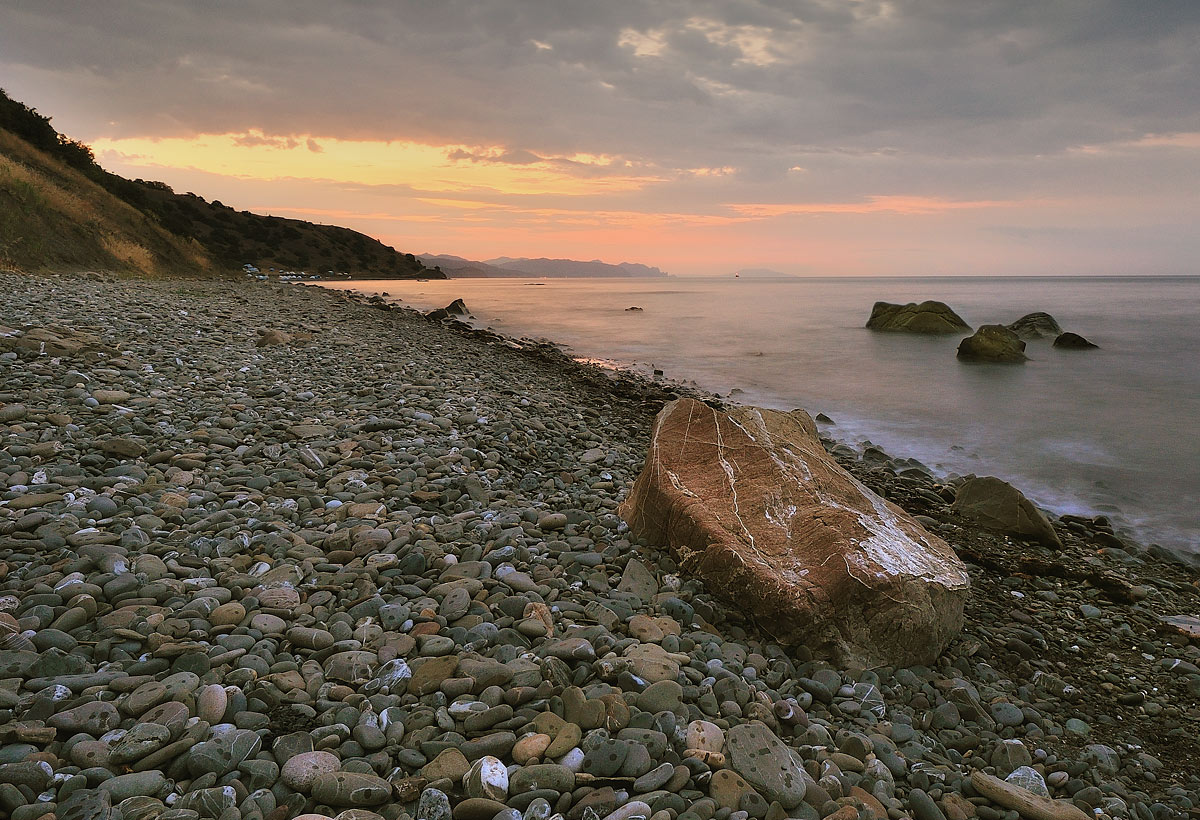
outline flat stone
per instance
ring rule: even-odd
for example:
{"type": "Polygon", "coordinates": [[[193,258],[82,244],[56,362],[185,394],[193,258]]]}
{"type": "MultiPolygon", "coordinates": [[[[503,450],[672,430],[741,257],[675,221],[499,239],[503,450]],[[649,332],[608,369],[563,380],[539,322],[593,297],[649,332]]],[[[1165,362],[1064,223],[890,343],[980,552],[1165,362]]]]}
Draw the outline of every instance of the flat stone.
{"type": "Polygon", "coordinates": [[[310,792],[316,779],[323,775],[340,771],[341,762],[337,756],[327,751],[312,751],[294,755],[285,761],[280,771],[280,775],[284,783],[291,788],[305,794],[310,792]]]}
{"type": "Polygon", "coordinates": [[[392,794],[391,784],[376,775],[339,771],[320,774],[311,783],[311,793],[314,799],[332,806],[341,807],[364,807],[381,805],[387,802],[392,794]]]}
{"type": "Polygon", "coordinates": [[[805,798],[805,780],[796,757],[792,752],[765,724],[756,721],[748,724],[740,724],[731,728],[727,734],[726,741],[730,766],[768,800],[777,800],[787,809],[796,808],[805,798]]]}

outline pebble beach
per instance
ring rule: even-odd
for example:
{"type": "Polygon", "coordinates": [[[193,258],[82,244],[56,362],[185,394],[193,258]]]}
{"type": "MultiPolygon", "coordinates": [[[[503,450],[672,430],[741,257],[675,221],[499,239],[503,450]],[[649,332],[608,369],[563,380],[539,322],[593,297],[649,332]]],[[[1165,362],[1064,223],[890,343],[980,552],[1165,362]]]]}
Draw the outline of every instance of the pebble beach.
{"type": "Polygon", "coordinates": [[[963,631],[933,667],[837,668],[801,647],[776,646],[734,605],[682,573],[667,550],[634,537],[616,511],[642,467],[656,411],[686,388],[576,363],[550,343],[513,339],[351,292],[272,283],[0,273],[0,814],[14,819],[338,818],[342,820],[755,820],[1200,818],[1200,575],[1192,562],[1131,542],[1102,518],[1057,518],[1058,550],[971,526],[950,510],[956,488],[901,456],[826,442],[841,466],[946,540],[967,564],[973,582],[963,631]]]}

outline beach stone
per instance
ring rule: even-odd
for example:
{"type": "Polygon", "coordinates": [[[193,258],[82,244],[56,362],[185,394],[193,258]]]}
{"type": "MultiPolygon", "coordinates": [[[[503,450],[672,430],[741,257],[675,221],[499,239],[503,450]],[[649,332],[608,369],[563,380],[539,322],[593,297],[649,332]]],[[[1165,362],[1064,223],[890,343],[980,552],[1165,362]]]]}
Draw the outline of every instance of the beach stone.
{"type": "Polygon", "coordinates": [[[1061,547],[1062,543],[1045,515],[1016,488],[1000,479],[993,477],[974,477],[966,480],[958,487],[952,510],[966,519],[982,526],[1012,534],[1030,538],[1050,547],[1061,547]]]}
{"type": "Polygon", "coordinates": [[[252,616],[249,624],[251,629],[254,629],[268,635],[276,635],[283,634],[287,628],[288,624],[284,619],[270,613],[257,613],[252,616]]]}
{"type": "Polygon", "coordinates": [[[1040,796],[1051,797],[1046,782],[1040,773],[1029,766],[1023,765],[1015,769],[1005,777],[1005,781],[1040,796]]]}
{"type": "Polygon", "coordinates": [[[448,796],[443,792],[435,788],[428,788],[421,792],[414,817],[418,820],[451,820],[452,814],[448,796]]]}
{"type": "Polygon", "coordinates": [[[381,805],[387,802],[392,794],[391,785],[385,780],[375,775],[341,771],[318,774],[311,782],[311,793],[314,799],[331,806],[340,807],[365,807],[381,805]]]}
{"type": "Polygon", "coordinates": [[[500,759],[490,755],[486,755],[470,765],[469,771],[462,778],[464,792],[471,798],[484,798],[503,802],[507,797],[509,785],[509,777],[507,769],[500,759]]]}
{"type": "Polygon", "coordinates": [[[970,326],[944,303],[930,300],[920,303],[910,303],[902,305],[884,302],[875,302],[866,325],[868,329],[897,332],[924,333],[934,334],[970,331],[970,326]]]}
{"type": "Polygon", "coordinates": [[[947,820],[941,809],[927,792],[919,788],[913,788],[908,795],[908,801],[915,820],[947,820]]]}
{"type": "Polygon", "coordinates": [[[585,752],[582,771],[598,777],[610,777],[616,775],[620,770],[629,752],[629,745],[619,740],[609,739],[603,741],[585,752]]]}
{"type": "Polygon", "coordinates": [[[110,762],[117,765],[125,765],[139,760],[167,744],[171,738],[171,731],[166,727],[153,722],[135,724],[112,748],[109,758],[110,762]]]}
{"type": "Polygon", "coordinates": [[[1121,761],[1119,753],[1111,747],[1103,744],[1092,744],[1085,747],[1080,755],[1080,759],[1091,766],[1102,776],[1110,776],[1115,775],[1120,771],[1121,761]]]}
{"type": "Polygon", "coordinates": [[[111,795],[106,791],[99,789],[78,789],[59,801],[55,814],[56,820],[108,820],[113,816],[112,811],[113,807],[111,795]]]}
{"type": "Polygon", "coordinates": [[[286,632],[286,639],[297,647],[312,650],[322,650],[330,648],[335,642],[332,634],[323,629],[307,627],[293,627],[286,632]]]}
{"type": "Polygon", "coordinates": [[[168,782],[162,771],[154,770],[149,771],[118,775],[105,780],[99,784],[97,788],[108,793],[111,800],[118,803],[128,798],[138,796],[156,796],[168,782]]]}
{"type": "Polygon", "coordinates": [[[93,701],[55,714],[47,719],[47,724],[62,732],[73,733],[82,732],[97,737],[118,726],[121,719],[116,706],[109,702],[93,701]]]}
{"type": "Polygon", "coordinates": [[[644,602],[650,602],[658,592],[659,586],[653,574],[640,560],[634,558],[627,562],[618,586],[619,591],[635,594],[644,602]]]}
{"type": "Polygon", "coordinates": [[[582,727],[575,723],[567,723],[559,728],[552,741],[546,749],[545,756],[551,758],[557,758],[566,753],[572,748],[579,744],[583,734],[582,727]]]}
{"type": "Polygon", "coordinates": [[[257,752],[261,745],[261,739],[255,732],[224,724],[213,728],[212,738],[191,748],[188,755],[188,768],[194,777],[210,772],[219,777],[235,769],[246,759],[257,752]]]}
{"type": "Polygon", "coordinates": [[[973,335],[962,340],[957,350],[957,358],[964,361],[1003,363],[1022,363],[1028,358],[1025,354],[1026,343],[1019,338],[1016,333],[1001,325],[982,325],[973,335]]]}
{"type": "Polygon", "coordinates": [[[633,787],[634,794],[645,794],[663,788],[674,778],[676,771],[676,766],[669,762],[665,762],[636,778],[633,787]]]}
{"type": "Polygon", "coordinates": [[[458,748],[450,748],[443,751],[432,761],[422,768],[421,775],[429,780],[434,781],[445,778],[457,782],[461,781],[471,768],[471,764],[458,748]]]}
{"type": "Polygon", "coordinates": [[[713,773],[709,783],[709,795],[719,807],[731,810],[736,810],[740,807],[745,796],[749,794],[756,794],[754,787],[735,771],[728,769],[720,769],[713,773]]]}
{"type": "Polygon", "coordinates": [[[517,795],[534,790],[551,790],[561,793],[571,791],[575,785],[575,774],[565,766],[557,764],[535,764],[517,769],[509,775],[509,794],[517,795]]]}
{"type": "Polygon", "coordinates": [[[1002,777],[1006,776],[1018,768],[1031,765],[1033,762],[1032,757],[1028,749],[1020,740],[1008,739],[1000,742],[993,750],[990,761],[1002,777]]]}
{"type": "Polygon", "coordinates": [[[459,659],[455,654],[427,659],[413,671],[408,683],[408,691],[419,697],[426,695],[437,690],[444,681],[452,677],[457,669],[459,659]]]}
{"type": "MultiPolygon", "coordinates": [[[[521,765],[525,765],[530,761],[545,756],[552,740],[551,736],[543,733],[535,733],[519,738],[512,750],[513,761],[521,765]]],[[[572,743],[568,748],[576,744],[572,743]]]]}
{"type": "Polygon", "coordinates": [[[605,816],[603,820],[629,820],[635,817],[645,818],[648,820],[654,813],[649,805],[643,801],[633,800],[617,808],[605,816]]]}
{"type": "Polygon", "coordinates": [[[646,463],[620,513],[636,534],[652,542],[667,544],[684,569],[711,583],[730,603],[758,619],[763,629],[784,645],[800,644],[840,661],[854,660],[868,666],[931,663],[961,628],[970,577],[951,548],[894,505],[876,495],[844,471],[824,451],[811,418],[801,411],[788,413],[745,406],[718,411],[692,399],[678,399],[660,410],[646,463]]]}
{"type": "Polygon", "coordinates": [[[786,809],[794,808],[803,802],[805,793],[805,779],[797,759],[792,752],[765,724],[756,721],[748,724],[740,724],[731,728],[727,734],[726,742],[730,767],[740,775],[768,800],[776,800],[786,809]]]}
{"type": "Polygon", "coordinates": [[[292,756],[284,762],[280,770],[282,781],[291,788],[306,794],[310,792],[316,779],[323,775],[340,771],[341,762],[337,756],[327,751],[309,751],[292,756]]]}
{"type": "Polygon", "coordinates": [[[717,753],[721,753],[725,746],[725,732],[714,723],[703,720],[695,720],[688,724],[686,739],[687,748],[717,753]]]}
{"type": "Polygon", "coordinates": [[[228,708],[228,696],[225,689],[222,685],[214,683],[202,688],[197,699],[197,717],[202,720],[211,724],[219,723],[228,708]]]}
{"type": "Polygon", "coordinates": [[[637,698],[638,708],[646,712],[655,713],[663,711],[675,712],[682,708],[683,698],[683,687],[675,680],[668,679],[656,682],[647,687],[637,698]]]}
{"type": "Polygon", "coordinates": [[[493,820],[493,818],[505,818],[505,820],[520,820],[521,814],[514,809],[507,809],[503,802],[489,798],[469,797],[458,802],[453,809],[453,820],[493,820]]]}

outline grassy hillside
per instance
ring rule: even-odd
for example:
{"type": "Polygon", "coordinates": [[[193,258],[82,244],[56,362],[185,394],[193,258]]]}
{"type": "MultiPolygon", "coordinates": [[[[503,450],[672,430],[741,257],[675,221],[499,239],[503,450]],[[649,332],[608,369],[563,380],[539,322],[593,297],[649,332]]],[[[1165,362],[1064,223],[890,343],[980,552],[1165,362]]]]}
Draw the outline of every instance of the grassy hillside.
{"type": "Polygon", "coordinates": [[[33,270],[108,269],[152,274],[212,270],[212,259],[202,246],[166,231],[153,218],[114,196],[80,171],[39,150],[8,131],[0,130],[0,267],[33,270]]]}
{"type": "Polygon", "coordinates": [[[165,183],[126,179],[100,168],[87,146],[59,134],[45,116],[0,92],[0,266],[31,270],[44,269],[99,268],[147,273],[190,272],[198,274],[235,273],[247,262],[260,268],[324,273],[329,270],[361,277],[414,278],[443,278],[443,274],[427,269],[413,254],[404,254],[353,229],[243,212],[192,194],[176,194],[165,183]]]}

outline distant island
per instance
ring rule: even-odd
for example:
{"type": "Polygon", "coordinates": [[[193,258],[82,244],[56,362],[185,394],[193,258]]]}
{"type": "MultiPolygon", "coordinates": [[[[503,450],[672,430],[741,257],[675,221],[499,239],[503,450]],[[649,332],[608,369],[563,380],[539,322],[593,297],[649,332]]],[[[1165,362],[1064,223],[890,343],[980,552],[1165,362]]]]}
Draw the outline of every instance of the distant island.
{"type": "Polygon", "coordinates": [[[597,260],[585,261],[566,259],[500,257],[484,261],[475,261],[448,254],[418,254],[417,258],[426,266],[439,270],[452,278],[507,278],[518,277],[561,278],[594,278],[611,277],[634,278],[662,278],[670,275],[656,267],[626,262],[611,264],[597,260]]]}
{"type": "Polygon", "coordinates": [[[733,278],[758,279],[777,279],[784,278],[789,279],[798,277],[798,274],[791,274],[767,268],[743,268],[732,273],[733,278]]]}

